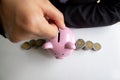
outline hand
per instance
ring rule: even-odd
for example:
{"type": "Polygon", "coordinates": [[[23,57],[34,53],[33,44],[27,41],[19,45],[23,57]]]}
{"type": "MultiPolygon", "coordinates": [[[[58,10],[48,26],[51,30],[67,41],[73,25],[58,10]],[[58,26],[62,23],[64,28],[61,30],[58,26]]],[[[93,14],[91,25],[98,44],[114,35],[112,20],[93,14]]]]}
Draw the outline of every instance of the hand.
{"type": "Polygon", "coordinates": [[[37,37],[42,38],[48,38],[48,39],[52,38],[56,36],[58,32],[58,28],[59,28],[63,29],[65,25],[64,24],[64,19],[62,13],[58,10],[51,4],[49,0],[1,0],[0,11],[0,15],[2,20],[3,26],[6,36],[9,40],[13,42],[17,42],[28,39],[32,39],[37,37]]]}

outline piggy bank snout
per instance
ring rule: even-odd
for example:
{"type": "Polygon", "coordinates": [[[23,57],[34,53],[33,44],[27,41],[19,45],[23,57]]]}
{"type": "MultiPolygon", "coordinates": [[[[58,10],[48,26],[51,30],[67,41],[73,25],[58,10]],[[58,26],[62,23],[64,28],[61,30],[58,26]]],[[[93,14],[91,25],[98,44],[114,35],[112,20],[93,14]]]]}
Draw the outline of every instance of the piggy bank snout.
{"type": "Polygon", "coordinates": [[[75,44],[72,43],[72,42],[68,42],[65,44],[65,48],[68,49],[75,49],[76,48],[75,44]]]}

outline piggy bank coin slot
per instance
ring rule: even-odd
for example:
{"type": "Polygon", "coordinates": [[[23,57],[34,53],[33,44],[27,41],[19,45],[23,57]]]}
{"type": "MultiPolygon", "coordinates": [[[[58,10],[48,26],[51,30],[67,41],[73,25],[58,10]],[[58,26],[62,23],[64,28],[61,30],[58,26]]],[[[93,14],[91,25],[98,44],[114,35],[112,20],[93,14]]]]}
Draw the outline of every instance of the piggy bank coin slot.
{"type": "Polygon", "coordinates": [[[60,41],[60,30],[58,30],[58,44],[60,41]]]}

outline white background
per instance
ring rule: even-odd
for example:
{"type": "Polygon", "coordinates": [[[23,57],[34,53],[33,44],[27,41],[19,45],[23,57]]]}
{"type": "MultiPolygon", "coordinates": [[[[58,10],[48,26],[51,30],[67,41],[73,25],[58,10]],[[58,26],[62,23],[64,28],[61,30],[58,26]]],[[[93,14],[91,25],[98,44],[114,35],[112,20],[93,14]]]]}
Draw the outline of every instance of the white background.
{"type": "Polygon", "coordinates": [[[23,42],[22,42],[15,44],[12,43],[0,36],[0,80],[120,80],[120,23],[117,23],[117,24],[110,26],[106,27],[81,29],[72,29],[72,30],[75,35],[75,40],[79,39],[80,38],[84,39],[85,41],[90,40],[93,42],[98,42],[102,45],[102,49],[101,50],[96,52],[95,51],[87,50],[89,51],[78,50],[80,51],[75,51],[69,56],[65,58],[60,60],[56,59],[50,54],[48,52],[41,49],[40,48],[38,49],[22,50],[20,47],[23,42]]]}

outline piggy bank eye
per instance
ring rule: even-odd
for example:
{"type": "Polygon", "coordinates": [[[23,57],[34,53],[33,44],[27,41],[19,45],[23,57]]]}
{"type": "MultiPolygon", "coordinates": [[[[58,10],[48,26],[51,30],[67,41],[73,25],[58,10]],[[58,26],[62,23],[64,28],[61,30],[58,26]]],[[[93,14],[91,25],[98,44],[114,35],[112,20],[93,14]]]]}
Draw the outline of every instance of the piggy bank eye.
{"type": "Polygon", "coordinates": [[[64,55],[63,53],[62,55],[64,55]]]}

